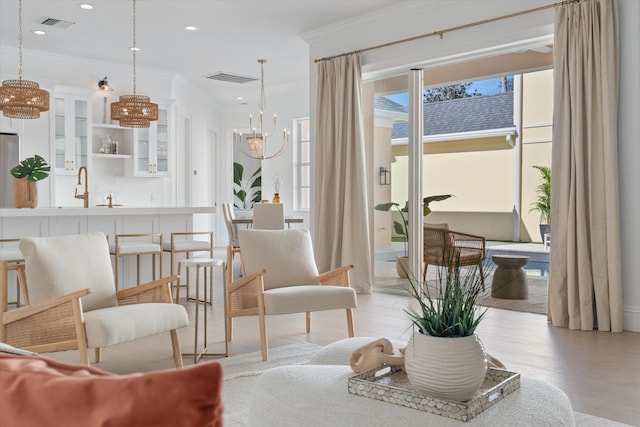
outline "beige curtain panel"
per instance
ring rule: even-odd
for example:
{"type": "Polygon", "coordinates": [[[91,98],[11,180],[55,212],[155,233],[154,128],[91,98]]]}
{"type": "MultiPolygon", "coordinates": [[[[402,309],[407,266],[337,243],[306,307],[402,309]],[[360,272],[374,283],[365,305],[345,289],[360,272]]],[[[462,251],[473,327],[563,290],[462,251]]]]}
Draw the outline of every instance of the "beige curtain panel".
{"type": "Polygon", "coordinates": [[[618,66],[618,14],[616,0],[591,0],[555,8],[554,66],[554,120],[552,162],[553,179],[552,186],[551,234],[552,238],[549,286],[549,320],[553,325],[584,330],[623,331],[622,299],[617,137],[619,71],[618,66]]]}
{"type": "Polygon", "coordinates": [[[370,293],[372,284],[368,210],[368,188],[366,173],[362,102],[361,59],[358,53],[318,62],[318,102],[316,122],[315,155],[315,193],[313,207],[314,211],[315,251],[319,272],[325,272],[346,264],[353,264],[356,268],[350,273],[351,285],[358,293],[370,293]]]}

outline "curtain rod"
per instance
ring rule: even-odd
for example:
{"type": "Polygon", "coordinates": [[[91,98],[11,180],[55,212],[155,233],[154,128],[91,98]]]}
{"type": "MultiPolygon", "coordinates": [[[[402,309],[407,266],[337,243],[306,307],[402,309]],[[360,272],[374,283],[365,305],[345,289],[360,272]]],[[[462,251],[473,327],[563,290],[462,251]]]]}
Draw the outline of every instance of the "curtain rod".
{"type": "Polygon", "coordinates": [[[451,32],[477,26],[497,21],[511,18],[544,10],[554,7],[557,7],[579,2],[582,0],[565,0],[560,2],[548,5],[491,18],[466,24],[424,34],[408,38],[377,45],[362,49],[317,59],[314,60],[315,63],[321,62],[356,53],[360,53],[391,46],[433,36],[438,36],[442,39],[445,33],[451,32]]]}

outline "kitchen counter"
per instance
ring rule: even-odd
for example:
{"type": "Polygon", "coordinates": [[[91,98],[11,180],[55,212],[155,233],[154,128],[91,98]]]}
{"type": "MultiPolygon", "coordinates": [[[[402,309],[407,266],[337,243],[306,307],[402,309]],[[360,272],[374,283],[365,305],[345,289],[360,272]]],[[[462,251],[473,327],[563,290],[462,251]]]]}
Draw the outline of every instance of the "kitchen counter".
{"type": "MultiPolygon", "coordinates": [[[[0,209],[0,239],[19,239],[25,237],[40,237],[79,234],[98,231],[105,233],[113,243],[116,234],[163,233],[163,242],[170,241],[171,233],[210,230],[216,207],[182,207],[168,206],[94,207],[87,208],[75,207],[20,209],[0,209]],[[200,224],[198,230],[194,230],[194,222],[200,224]],[[195,221],[195,216],[203,216],[195,221]]],[[[122,283],[137,283],[137,257],[126,257],[118,274],[122,283]]],[[[140,260],[142,264],[141,271],[146,272],[153,271],[146,265],[151,263],[147,256],[140,260]]],[[[171,271],[169,265],[170,257],[166,255],[164,273],[171,271]]],[[[150,274],[141,278],[142,282],[151,280],[150,274]]],[[[17,246],[12,242],[9,246],[17,246]]]]}
{"type": "Polygon", "coordinates": [[[104,207],[95,207],[85,208],[75,207],[60,207],[56,208],[52,207],[29,209],[0,209],[0,218],[23,217],[51,217],[74,216],[105,216],[138,215],[169,215],[192,214],[215,214],[215,207],[206,206],[200,207],[137,207],[117,206],[112,208],[104,207]]]}
{"type": "MultiPolygon", "coordinates": [[[[177,207],[173,206],[135,207],[122,206],[110,208],[106,207],[93,207],[87,208],[75,207],[21,209],[0,209],[0,239],[20,238],[26,236],[43,236],[78,234],[96,231],[101,231],[108,235],[131,233],[154,233],[161,232],[169,238],[172,232],[193,231],[194,219],[195,215],[203,215],[212,217],[215,213],[215,207],[177,207]]],[[[203,223],[201,218],[198,223],[203,223]]]]}

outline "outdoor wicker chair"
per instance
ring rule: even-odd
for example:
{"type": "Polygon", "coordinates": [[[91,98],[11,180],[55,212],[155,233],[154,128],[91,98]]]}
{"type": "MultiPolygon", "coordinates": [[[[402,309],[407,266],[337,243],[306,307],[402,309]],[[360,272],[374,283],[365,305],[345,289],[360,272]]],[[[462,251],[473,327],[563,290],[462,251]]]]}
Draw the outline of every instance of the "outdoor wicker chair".
{"type": "Polygon", "coordinates": [[[423,280],[426,280],[427,269],[428,265],[432,265],[448,267],[454,264],[459,267],[477,265],[480,271],[483,291],[485,290],[483,263],[486,255],[485,244],[486,246],[485,237],[449,230],[448,224],[424,224],[424,261],[423,280]]]}

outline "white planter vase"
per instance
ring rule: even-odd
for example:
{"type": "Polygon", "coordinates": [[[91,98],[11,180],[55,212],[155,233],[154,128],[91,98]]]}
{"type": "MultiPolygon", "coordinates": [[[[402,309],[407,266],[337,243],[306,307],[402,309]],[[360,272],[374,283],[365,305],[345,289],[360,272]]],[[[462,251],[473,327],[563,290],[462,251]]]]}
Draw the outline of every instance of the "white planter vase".
{"type": "Polygon", "coordinates": [[[397,259],[396,265],[396,269],[397,273],[400,278],[407,278],[408,266],[408,257],[402,256],[398,256],[397,259]]]}
{"type": "Polygon", "coordinates": [[[476,335],[465,337],[455,338],[435,337],[415,332],[410,339],[405,351],[405,370],[412,386],[418,391],[431,396],[462,402],[470,400],[483,383],[487,368],[487,357],[483,345],[476,335]]]}

